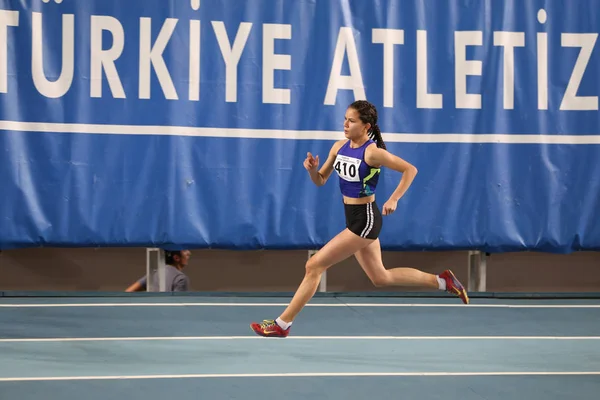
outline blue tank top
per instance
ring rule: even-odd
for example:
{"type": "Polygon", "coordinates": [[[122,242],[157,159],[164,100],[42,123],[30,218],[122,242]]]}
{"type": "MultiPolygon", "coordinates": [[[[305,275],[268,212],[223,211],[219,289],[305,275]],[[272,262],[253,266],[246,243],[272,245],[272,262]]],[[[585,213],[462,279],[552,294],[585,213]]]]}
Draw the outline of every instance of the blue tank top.
{"type": "Polygon", "coordinates": [[[339,183],[341,192],[345,197],[355,198],[366,197],[374,194],[378,181],[380,173],[380,168],[373,168],[366,163],[364,157],[366,148],[375,141],[369,140],[359,148],[350,148],[351,141],[349,140],[339,149],[334,163],[334,167],[339,177],[339,183]]]}

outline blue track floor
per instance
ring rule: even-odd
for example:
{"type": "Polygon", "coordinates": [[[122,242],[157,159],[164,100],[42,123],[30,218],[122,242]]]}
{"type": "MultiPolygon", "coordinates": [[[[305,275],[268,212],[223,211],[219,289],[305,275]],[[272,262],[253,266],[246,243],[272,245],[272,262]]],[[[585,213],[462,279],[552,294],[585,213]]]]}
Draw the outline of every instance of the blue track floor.
{"type": "Polygon", "coordinates": [[[100,298],[71,299],[59,298],[0,298],[0,399],[21,399],[122,398],[146,400],[171,398],[184,399],[253,399],[285,396],[294,400],[303,398],[366,399],[378,397],[433,399],[597,399],[600,388],[600,301],[478,300],[467,307],[452,299],[329,298],[312,300],[294,323],[291,335],[284,339],[268,339],[255,336],[249,329],[249,322],[277,317],[289,299],[273,298],[132,298],[100,298]]]}

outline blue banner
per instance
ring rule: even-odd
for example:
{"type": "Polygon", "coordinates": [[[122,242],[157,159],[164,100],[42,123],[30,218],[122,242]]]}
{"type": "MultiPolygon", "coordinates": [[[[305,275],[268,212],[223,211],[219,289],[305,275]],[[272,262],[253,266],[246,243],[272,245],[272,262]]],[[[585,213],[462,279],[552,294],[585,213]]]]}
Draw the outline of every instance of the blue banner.
{"type": "MultiPolygon", "coordinates": [[[[392,216],[385,216],[380,243],[389,250],[438,250],[479,249],[491,252],[530,250],[561,252],[600,248],[597,205],[600,201],[600,113],[599,9],[595,0],[468,1],[464,0],[385,1],[233,0],[89,0],[0,0],[0,248],[39,246],[159,246],[231,248],[318,248],[344,227],[343,207],[335,176],[323,187],[314,187],[302,165],[307,150],[324,158],[335,140],[342,139],[344,109],[355,99],[367,99],[378,107],[380,127],[389,150],[417,166],[420,173],[392,216]]],[[[376,199],[381,206],[399,183],[400,173],[384,170],[376,199]]]]}

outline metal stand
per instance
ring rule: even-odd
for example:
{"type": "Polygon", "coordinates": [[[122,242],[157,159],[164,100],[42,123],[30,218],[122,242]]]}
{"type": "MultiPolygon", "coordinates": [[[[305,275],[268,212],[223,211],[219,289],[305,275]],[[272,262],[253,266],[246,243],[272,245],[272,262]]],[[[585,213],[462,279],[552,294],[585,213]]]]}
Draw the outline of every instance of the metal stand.
{"type": "Polygon", "coordinates": [[[479,251],[469,251],[468,256],[468,286],[467,290],[473,292],[482,292],[486,291],[486,275],[487,271],[486,254],[479,251]]]}
{"type": "Polygon", "coordinates": [[[163,292],[166,290],[165,267],[165,255],[163,249],[153,248],[147,248],[147,258],[146,275],[147,283],[146,287],[148,292],[163,292]]]}
{"type": "MultiPolygon", "coordinates": [[[[327,290],[327,271],[324,271],[322,275],[318,290],[318,292],[326,292],[327,290]]],[[[317,250],[309,250],[308,253],[308,259],[310,259],[315,253],[316,255],[317,250]]]]}

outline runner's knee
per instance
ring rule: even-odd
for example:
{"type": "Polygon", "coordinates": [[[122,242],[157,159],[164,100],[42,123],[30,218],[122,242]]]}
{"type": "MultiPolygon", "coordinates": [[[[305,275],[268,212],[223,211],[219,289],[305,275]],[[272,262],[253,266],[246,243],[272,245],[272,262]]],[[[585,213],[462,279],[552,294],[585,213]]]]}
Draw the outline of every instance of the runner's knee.
{"type": "Polygon", "coordinates": [[[319,275],[323,273],[327,268],[328,267],[319,263],[318,258],[313,256],[307,261],[305,266],[306,274],[308,275],[315,274],[319,275]]]}
{"type": "Polygon", "coordinates": [[[390,286],[390,279],[389,272],[388,274],[386,270],[385,272],[379,273],[378,274],[371,277],[370,276],[371,281],[375,287],[385,287],[390,286]]]}

